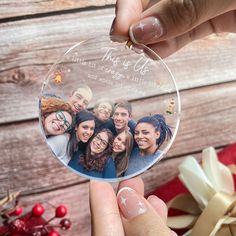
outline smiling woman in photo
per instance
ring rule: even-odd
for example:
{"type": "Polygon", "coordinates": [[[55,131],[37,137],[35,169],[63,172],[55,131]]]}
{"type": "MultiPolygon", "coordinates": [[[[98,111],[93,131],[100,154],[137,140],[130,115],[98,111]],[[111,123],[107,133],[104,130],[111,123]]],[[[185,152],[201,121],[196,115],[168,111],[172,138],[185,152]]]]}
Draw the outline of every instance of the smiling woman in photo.
{"type": "Polygon", "coordinates": [[[133,136],[127,129],[116,136],[113,143],[112,153],[112,157],[115,162],[116,169],[117,173],[117,177],[121,177],[128,167],[129,160],[133,147],[133,136]]]}
{"type": "Polygon", "coordinates": [[[41,107],[42,123],[46,137],[63,134],[64,133],[70,128],[71,128],[72,122],[72,112],[69,104],[64,101],[61,99],[56,97],[52,97],[48,96],[48,97],[45,96],[41,98],[41,107]]]}
{"type": "Polygon", "coordinates": [[[55,97],[48,96],[48,97],[45,96],[41,98],[41,106],[42,124],[45,134],[47,143],[50,147],[53,152],[60,160],[66,164],[69,160],[66,150],[68,141],[70,136],[69,133],[72,127],[72,122],[73,118],[72,111],[69,104],[59,98],[55,97]]]}
{"type": "Polygon", "coordinates": [[[82,110],[81,112],[77,113],[76,112],[74,126],[70,133],[71,134],[67,149],[68,156],[73,157],[77,151],[84,153],[88,142],[94,133],[95,125],[95,116],[90,112],[86,110],[82,110]]]}
{"type": "Polygon", "coordinates": [[[83,174],[94,177],[103,178],[116,178],[116,171],[114,162],[111,157],[113,140],[113,136],[110,130],[106,129],[102,129],[102,130],[95,134],[95,135],[88,144],[85,153],[81,153],[80,151],[76,152],[71,160],[68,165],[73,169],[83,174]]]}
{"type": "Polygon", "coordinates": [[[129,162],[128,168],[125,173],[125,176],[136,173],[138,171],[146,167],[151,165],[158,157],[162,153],[158,150],[165,140],[172,138],[172,132],[169,126],[166,124],[164,116],[159,114],[155,114],[157,115],[142,117],[137,123],[135,130],[134,138],[138,146],[133,149],[129,162]]]}

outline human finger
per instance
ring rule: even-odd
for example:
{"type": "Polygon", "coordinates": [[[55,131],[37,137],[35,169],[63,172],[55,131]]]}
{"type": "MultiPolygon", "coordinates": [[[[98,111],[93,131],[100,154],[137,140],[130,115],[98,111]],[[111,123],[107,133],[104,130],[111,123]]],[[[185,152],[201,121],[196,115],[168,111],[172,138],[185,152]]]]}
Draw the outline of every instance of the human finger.
{"type": "Polygon", "coordinates": [[[165,224],[167,221],[167,216],[168,214],[167,207],[163,200],[162,200],[156,196],[154,195],[150,195],[147,199],[147,200],[153,208],[159,215],[165,224]]]}
{"type": "Polygon", "coordinates": [[[143,196],[144,194],[144,184],[142,178],[138,176],[139,177],[130,178],[132,179],[125,180],[119,183],[118,190],[118,192],[121,188],[126,187],[132,188],[134,190],[138,193],[143,196]]]}
{"type": "Polygon", "coordinates": [[[89,185],[90,207],[92,219],[92,236],[105,236],[116,235],[123,236],[124,232],[117,203],[116,196],[112,187],[109,183],[104,182],[100,182],[93,180],[91,180],[89,185]]]}
{"type": "Polygon", "coordinates": [[[148,0],[128,0],[130,1],[124,0],[117,0],[116,5],[116,15],[111,27],[110,32],[111,35],[117,35],[124,36],[128,37],[128,33],[130,25],[135,22],[139,20],[140,20],[140,16],[143,11],[143,4],[146,5],[148,0]]]}
{"type": "Polygon", "coordinates": [[[122,217],[123,224],[125,235],[141,235],[150,236],[157,235],[168,236],[173,235],[172,232],[166,225],[162,218],[145,198],[134,190],[128,187],[124,187],[120,189],[117,195],[117,200],[120,210],[122,217]]]}
{"type": "Polygon", "coordinates": [[[234,15],[236,13],[233,11],[231,11],[216,17],[210,21],[205,22],[200,25],[192,30],[184,34],[171,39],[152,44],[149,44],[148,47],[152,49],[154,51],[162,58],[164,58],[172,54],[183,47],[187,44],[195,40],[197,40],[207,36],[213,33],[231,32],[236,33],[236,23],[234,15]]]}
{"type": "Polygon", "coordinates": [[[217,16],[235,9],[236,7],[236,2],[233,0],[224,1],[206,0],[186,0],[182,1],[176,0],[162,0],[157,3],[150,8],[143,12],[141,16],[142,20],[138,21],[131,25],[129,32],[130,37],[132,41],[137,43],[151,44],[176,37],[190,31],[194,28],[207,21],[217,16]]]}
{"type": "MultiPolygon", "coordinates": [[[[153,208],[160,216],[165,223],[167,220],[167,208],[165,204],[161,199],[154,195],[150,195],[147,199],[147,200],[153,208]]],[[[119,190],[125,187],[127,187],[131,188],[141,195],[142,197],[144,194],[144,184],[142,179],[138,176],[131,179],[125,180],[121,182],[120,183],[118,189],[119,190]]]]}

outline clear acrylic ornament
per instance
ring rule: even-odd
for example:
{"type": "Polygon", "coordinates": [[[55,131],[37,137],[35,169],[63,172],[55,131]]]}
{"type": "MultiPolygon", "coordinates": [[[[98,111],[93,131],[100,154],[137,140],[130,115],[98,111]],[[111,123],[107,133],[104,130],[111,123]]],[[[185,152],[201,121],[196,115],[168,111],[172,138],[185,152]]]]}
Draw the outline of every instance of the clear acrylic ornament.
{"type": "Polygon", "coordinates": [[[79,43],[70,48],[52,67],[45,78],[39,100],[39,109],[40,125],[47,143],[57,159],[74,172],[84,177],[99,179],[112,182],[130,178],[140,174],[151,167],[165,156],[176,136],[180,119],[180,98],[175,79],[166,65],[156,53],[144,45],[138,45],[118,36],[100,36],[79,43]]]}

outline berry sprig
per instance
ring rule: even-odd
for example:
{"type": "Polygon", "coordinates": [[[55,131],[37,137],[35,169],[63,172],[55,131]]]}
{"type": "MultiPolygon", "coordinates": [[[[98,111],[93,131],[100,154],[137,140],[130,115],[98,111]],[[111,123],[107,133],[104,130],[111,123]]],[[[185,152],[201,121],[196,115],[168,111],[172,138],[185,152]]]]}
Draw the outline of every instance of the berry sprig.
{"type": "Polygon", "coordinates": [[[20,192],[16,192],[10,193],[9,189],[8,191],[7,189],[7,194],[5,198],[0,199],[0,216],[3,220],[3,225],[7,225],[9,223],[11,216],[16,216],[22,214],[21,209],[19,209],[18,202],[18,198],[20,194],[20,192]]]}
{"type": "Polygon", "coordinates": [[[14,210],[13,214],[16,216],[20,216],[23,212],[23,208],[22,207],[18,207],[14,210]]]}
{"type": "Polygon", "coordinates": [[[67,230],[71,227],[71,223],[72,224],[70,220],[65,218],[66,219],[62,219],[60,222],[61,229],[66,230],[67,230]]]}
{"type": "Polygon", "coordinates": [[[60,235],[57,231],[53,230],[49,232],[48,235],[49,236],[60,236],[60,235]]]}
{"type": "Polygon", "coordinates": [[[43,215],[44,211],[45,211],[43,206],[41,205],[43,204],[38,203],[34,205],[31,212],[31,216],[37,217],[41,217],[43,215]]]}
{"type": "MultiPolygon", "coordinates": [[[[55,208],[55,212],[53,217],[44,223],[34,226],[30,226],[29,221],[33,218],[38,218],[42,217],[45,211],[44,206],[40,203],[36,203],[32,208],[31,212],[29,213],[29,217],[19,217],[15,219],[11,220],[7,223],[7,231],[1,236],[12,236],[15,234],[19,235],[38,236],[60,236],[60,234],[53,228],[59,228],[62,230],[67,230],[71,227],[71,223],[70,219],[66,218],[64,218],[67,214],[67,209],[64,205],[60,205],[56,207],[53,208],[55,208]],[[49,224],[50,223],[57,218],[62,218],[59,224],[55,225],[49,224]]],[[[23,213],[23,208],[21,207],[17,207],[11,214],[11,216],[19,216],[23,213]]]]}
{"type": "Polygon", "coordinates": [[[63,205],[59,205],[58,207],[54,207],[56,208],[55,211],[55,215],[44,224],[46,225],[50,222],[56,218],[63,218],[67,213],[67,208],[63,205]]]}

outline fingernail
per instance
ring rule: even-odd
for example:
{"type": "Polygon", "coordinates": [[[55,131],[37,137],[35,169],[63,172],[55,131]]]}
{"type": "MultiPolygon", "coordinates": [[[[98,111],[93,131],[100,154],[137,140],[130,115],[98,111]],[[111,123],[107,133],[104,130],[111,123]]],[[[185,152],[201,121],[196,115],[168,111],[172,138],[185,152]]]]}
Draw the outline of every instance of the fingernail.
{"type": "Polygon", "coordinates": [[[129,33],[131,40],[135,43],[148,43],[152,41],[154,41],[163,35],[163,27],[159,19],[156,17],[151,16],[143,19],[137,23],[136,23],[130,26],[129,33]]]}
{"type": "Polygon", "coordinates": [[[131,219],[146,212],[147,210],[147,208],[145,202],[144,202],[142,197],[139,195],[132,189],[128,187],[125,187],[120,189],[117,195],[117,201],[121,212],[123,216],[127,219],[131,219]]]}
{"type": "Polygon", "coordinates": [[[162,201],[162,200],[155,195],[152,195],[148,196],[147,200],[152,203],[156,205],[157,204],[164,201],[162,201]]]}

